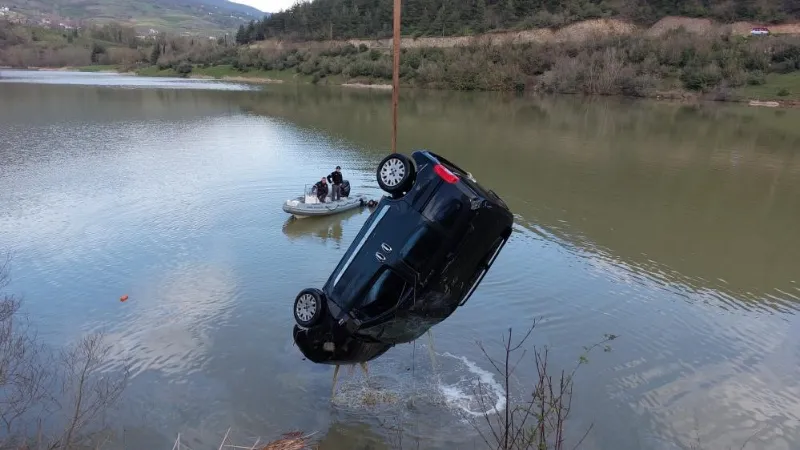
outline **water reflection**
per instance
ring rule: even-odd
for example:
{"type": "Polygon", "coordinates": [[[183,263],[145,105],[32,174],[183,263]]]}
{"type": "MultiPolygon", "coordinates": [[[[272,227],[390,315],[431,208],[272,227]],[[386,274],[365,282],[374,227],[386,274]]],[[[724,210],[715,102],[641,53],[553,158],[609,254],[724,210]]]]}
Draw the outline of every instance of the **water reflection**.
{"type": "MultiPolygon", "coordinates": [[[[756,110],[752,108],[639,103],[614,100],[532,100],[492,95],[461,96],[451,93],[413,93],[400,102],[399,148],[431,148],[473,170],[474,175],[501,194],[530,228],[540,228],[615,265],[697,291],[717,290],[721,298],[742,306],[755,303],[771,308],[797,305],[798,296],[793,283],[799,270],[793,248],[800,248],[800,153],[799,111],[756,110]]],[[[391,123],[384,93],[322,89],[269,91],[249,100],[247,109],[305,124],[362,145],[368,153],[386,147],[386,125],[391,123]],[[348,114],[327,114],[335,108],[348,114]]]]}
{"type": "MultiPolygon", "coordinates": [[[[11,86],[3,84],[3,103],[15,108],[0,108],[0,122],[5,127],[39,127],[47,129],[53,126],[92,126],[103,125],[112,126],[122,121],[135,126],[140,119],[150,123],[169,123],[176,127],[193,119],[207,117],[211,115],[227,115],[240,111],[236,98],[230,96],[231,92],[202,90],[168,89],[125,89],[110,87],[89,89],[80,86],[42,85],[31,83],[11,86]],[[65,104],[70,106],[65,111],[65,104]]],[[[0,151],[10,152],[10,145],[2,145],[0,151]]],[[[73,150],[65,147],[65,151],[73,150]]],[[[1,143],[4,136],[0,135],[1,143]]]]}
{"type": "Polygon", "coordinates": [[[291,216],[284,222],[282,229],[285,236],[291,240],[307,238],[315,238],[323,242],[331,240],[337,244],[341,244],[343,232],[342,231],[343,222],[347,221],[351,218],[364,212],[359,209],[355,209],[331,216],[298,218],[291,216]]]}
{"type": "Polygon", "coordinates": [[[151,79],[125,74],[96,72],[92,73],[64,71],[52,71],[48,70],[36,71],[2,69],[0,73],[0,83],[17,84],[35,84],[74,85],[116,87],[131,89],[147,89],[160,88],[189,90],[187,89],[240,91],[257,89],[256,86],[244,84],[174,77],[159,77],[151,79]]]}
{"type": "Polygon", "coordinates": [[[107,340],[115,346],[114,358],[109,361],[109,369],[120,369],[123,364],[129,364],[134,377],[147,371],[157,371],[173,378],[186,378],[202,370],[207,359],[213,355],[207,354],[211,341],[210,333],[215,327],[223,326],[229,321],[231,309],[238,299],[237,281],[229,268],[200,264],[183,264],[168,270],[161,270],[151,275],[152,284],[139,286],[127,303],[118,305],[125,310],[122,321],[109,331],[107,324],[94,324],[95,331],[107,331],[107,340]]]}
{"type": "MultiPolygon", "coordinates": [[[[437,372],[451,389],[442,390],[427,370],[429,358],[418,345],[399,346],[374,363],[371,374],[385,391],[408,395],[385,409],[401,415],[424,448],[469,448],[480,439],[454,416],[475,376],[491,369],[474,340],[490,344],[510,326],[518,329],[543,316],[534,343],[552,345],[553,367],[571,367],[583,347],[608,332],[621,335],[612,352],[594,357],[577,382],[572,414],[578,437],[593,423],[586,449],[688,448],[698,434],[706,448],[741,448],[745,436],[761,430],[748,448],[797,448],[800,440],[797,323],[800,230],[799,111],[781,112],[715,105],[699,107],[609,100],[537,99],[450,93],[403,93],[400,128],[401,150],[426,146],[458,162],[506,199],[517,216],[515,234],[468,305],[436,328],[436,345],[443,364],[437,372]]],[[[275,436],[292,429],[319,431],[330,448],[391,444],[393,435],[381,429],[375,409],[347,407],[330,399],[331,370],[305,362],[290,340],[292,298],[305,286],[321,286],[368,216],[369,210],[291,223],[279,206],[307,181],[342,165],[355,190],[376,197],[374,166],[388,150],[390,130],[389,97],[381,92],[270,86],[259,92],[126,89],[104,86],[0,83],[0,158],[0,245],[16,249],[14,291],[23,295],[43,337],[60,344],[88,329],[107,328],[121,355],[112,368],[128,356],[138,369],[118,422],[127,425],[137,416],[152,439],[136,438],[135,448],[170,446],[180,430],[194,448],[215,447],[231,425],[250,436],[275,436]]],[[[523,385],[536,377],[533,364],[521,363],[516,374],[523,385]]]]}
{"type": "Polygon", "coordinates": [[[353,423],[334,421],[321,438],[316,442],[320,450],[388,450],[396,448],[388,443],[384,437],[374,432],[371,426],[359,423],[353,423]]]}

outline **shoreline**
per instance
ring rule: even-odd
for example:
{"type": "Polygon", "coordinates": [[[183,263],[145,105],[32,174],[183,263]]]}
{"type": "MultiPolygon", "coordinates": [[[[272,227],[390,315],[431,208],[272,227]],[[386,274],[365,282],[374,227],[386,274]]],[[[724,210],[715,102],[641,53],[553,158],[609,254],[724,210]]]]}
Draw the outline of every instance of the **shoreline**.
{"type": "MultiPolygon", "coordinates": [[[[237,82],[253,84],[280,84],[284,83],[284,80],[275,79],[258,77],[232,76],[214,77],[214,76],[198,74],[190,74],[185,78],[201,80],[211,80],[222,81],[237,82]]],[[[158,78],[165,78],[157,75],[140,75],[133,72],[129,72],[133,75],[158,78]]]]}
{"type": "Polygon", "coordinates": [[[343,83],[339,86],[345,87],[361,89],[369,89],[388,90],[392,90],[393,88],[391,84],[368,84],[356,82],[350,83],[343,83]]]}
{"type": "MultiPolygon", "coordinates": [[[[123,71],[119,69],[107,68],[90,69],[93,66],[81,67],[66,66],[62,67],[39,67],[17,68],[0,65],[0,69],[15,70],[25,70],[59,72],[72,72],[114,74],[158,78],[183,78],[201,80],[241,83],[254,85],[287,84],[287,80],[260,76],[233,76],[229,75],[217,76],[200,73],[190,73],[185,76],[175,73],[153,74],[145,74],[134,71],[123,71]]],[[[764,100],[748,97],[721,99],[704,98],[703,94],[698,94],[686,91],[680,92],[654,92],[651,96],[642,97],[614,96],[621,98],[636,98],[670,102],[691,103],[716,102],[723,103],[735,103],[753,107],[780,108],[800,108],[800,99],[790,99],[782,100],[770,98],[764,100]]],[[[323,85],[365,90],[392,91],[392,85],[384,83],[366,83],[354,80],[330,83],[326,79],[323,85]]],[[[317,84],[310,81],[304,81],[294,76],[290,83],[310,85],[317,84]]],[[[406,89],[426,89],[418,87],[407,85],[400,85],[406,89]]],[[[455,91],[450,89],[432,89],[436,90],[443,90],[455,91]]],[[[560,94],[564,95],[576,95],[574,94],[560,94]]]]}
{"type": "MultiPolygon", "coordinates": [[[[709,102],[726,103],[747,105],[753,107],[784,108],[800,108],[800,100],[793,99],[785,100],[762,100],[755,98],[736,98],[722,100],[707,98],[700,94],[683,91],[675,93],[656,92],[646,97],[636,97],[617,95],[612,97],[622,98],[655,100],[661,102],[700,103],[709,102]]],[[[207,80],[240,82],[248,84],[283,84],[284,80],[257,77],[231,76],[216,77],[208,75],[190,74],[188,78],[207,80]]],[[[392,84],[378,83],[370,84],[351,80],[347,82],[335,83],[324,83],[324,85],[356,89],[387,91],[391,92],[392,84]]],[[[400,84],[402,89],[427,89],[414,86],[400,84]]],[[[312,82],[295,81],[296,84],[312,85],[312,82]]],[[[133,72],[128,72],[138,76],[166,77],[157,75],[140,75],[133,72]]],[[[437,89],[427,88],[433,90],[459,92],[451,89],[437,89]]],[[[577,95],[575,94],[557,93],[557,95],[577,95]]]]}
{"type": "MultiPolygon", "coordinates": [[[[684,91],[675,93],[655,92],[651,96],[641,97],[614,96],[620,98],[635,98],[672,102],[691,103],[712,102],[741,104],[753,107],[788,108],[800,108],[800,100],[796,99],[780,100],[771,99],[765,100],[747,97],[726,99],[722,100],[707,98],[703,98],[703,95],[684,91]]],[[[242,76],[226,76],[218,77],[200,74],[189,74],[188,78],[209,80],[241,82],[248,84],[282,84],[286,81],[255,76],[250,77],[242,76]]],[[[392,84],[376,83],[371,84],[352,80],[339,83],[322,83],[326,85],[347,88],[383,91],[392,91],[392,84]]],[[[138,76],[161,77],[170,77],[159,75],[143,75],[133,72],[127,72],[138,76]]],[[[401,84],[401,88],[410,89],[426,89],[418,87],[401,84]]],[[[311,85],[315,83],[300,81],[295,79],[294,83],[311,85]]],[[[432,89],[444,91],[457,91],[446,89],[432,89]]],[[[562,93],[561,95],[576,95],[562,93]]]]}

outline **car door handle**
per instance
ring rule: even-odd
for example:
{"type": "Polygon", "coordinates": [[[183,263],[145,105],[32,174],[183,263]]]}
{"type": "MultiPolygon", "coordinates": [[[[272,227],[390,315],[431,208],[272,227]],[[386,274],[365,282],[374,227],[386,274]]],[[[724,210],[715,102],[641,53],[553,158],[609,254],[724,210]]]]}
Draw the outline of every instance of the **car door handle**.
{"type": "Polygon", "coordinates": [[[375,258],[380,262],[382,263],[386,261],[386,257],[381,253],[380,252],[376,252],[375,254],[375,258]]]}
{"type": "Polygon", "coordinates": [[[387,253],[390,253],[392,250],[392,248],[387,244],[386,243],[382,243],[381,246],[382,250],[387,253]]]}

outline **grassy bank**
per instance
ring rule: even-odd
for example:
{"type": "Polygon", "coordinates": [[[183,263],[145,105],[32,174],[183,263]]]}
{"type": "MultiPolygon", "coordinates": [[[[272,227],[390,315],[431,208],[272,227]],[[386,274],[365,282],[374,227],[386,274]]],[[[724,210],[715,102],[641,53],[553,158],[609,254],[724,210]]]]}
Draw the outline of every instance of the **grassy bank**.
{"type": "MultiPolygon", "coordinates": [[[[190,74],[182,74],[171,68],[160,69],[156,66],[148,66],[135,71],[138,76],[161,77],[183,77],[241,82],[257,84],[284,83],[337,85],[366,88],[389,88],[389,80],[373,77],[362,77],[351,79],[338,74],[319,78],[315,80],[314,76],[302,74],[290,69],[276,70],[239,70],[230,65],[207,66],[194,66],[190,74]]],[[[786,74],[769,74],[756,84],[749,84],[724,92],[725,96],[714,97],[714,93],[704,94],[683,89],[657,90],[640,97],[675,99],[702,99],[722,101],[739,101],[743,102],[752,100],[769,101],[776,101],[786,106],[800,106],[800,72],[786,74]]],[[[118,66],[86,66],[72,69],[87,72],[125,72],[118,66]]],[[[404,82],[400,84],[406,88],[420,88],[417,85],[404,82]]]]}
{"type": "Polygon", "coordinates": [[[108,65],[93,65],[77,67],[73,68],[73,70],[84,72],[116,72],[120,71],[120,67],[116,65],[106,64],[108,65]]]}
{"type": "MultiPolygon", "coordinates": [[[[219,65],[193,65],[190,71],[186,72],[186,68],[182,71],[174,67],[146,66],[135,71],[136,75],[155,77],[178,77],[203,78],[258,83],[292,83],[309,84],[314,81],[314,77],[288,70],[265,70],[261,69],[239,70],[228,64],[219,65]]],[[[330,84],[342,84],[346,81],[341,77],[331,77],[330,84]]]]}
{"type": "Polygon", "coordinates": [[[764,84],[756,85],[749,85],[742,88],[739,92],[742,98],[752,99],[780,101],[800,101],[800,73],[796,72],[789,74],[770,74],[765,77],[764,84]]]}

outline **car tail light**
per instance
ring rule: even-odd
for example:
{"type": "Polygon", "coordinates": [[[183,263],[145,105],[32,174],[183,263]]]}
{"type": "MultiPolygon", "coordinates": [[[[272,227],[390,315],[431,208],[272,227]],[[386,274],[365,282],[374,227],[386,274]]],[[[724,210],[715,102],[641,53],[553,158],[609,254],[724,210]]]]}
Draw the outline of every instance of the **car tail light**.
{"type": "Polygon", "coordinates": [[[445,181],[452,184],[456,183],[458,181],[458,177],[449,170],[444,166],[440,164],[434,165],[434,171],[445,181]]]}

